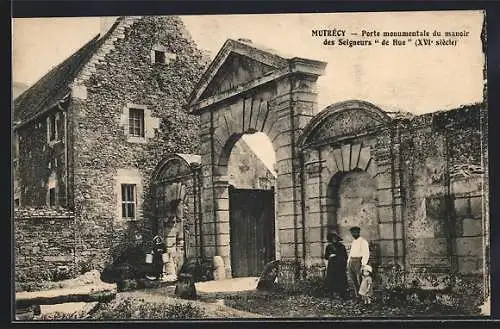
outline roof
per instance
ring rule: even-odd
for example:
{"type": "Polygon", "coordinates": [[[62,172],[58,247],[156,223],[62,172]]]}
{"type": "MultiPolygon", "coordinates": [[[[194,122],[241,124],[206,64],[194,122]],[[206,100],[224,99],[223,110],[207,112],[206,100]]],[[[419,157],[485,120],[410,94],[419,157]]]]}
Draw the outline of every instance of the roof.
{"type": "Polygon", "coordinates": [[[254,45],[250,40],[240,39],[239,40],[227,39],[200,79],[198,83],[190,95],[188,103],[191,104],[197,100],[197,99],[203,92],[210,81],[224,63],[231,52],[248,55],[251,54],[259,56],[261,61],[270,66],[276,68],[287,65],[285,58],[277,55],[275,51],[270,51],[270,49],[262,49],[254,45]]]}
{"type": "Polygon", "coordinates": [[[13,99],[15,99],[29,88],[30,86],[24,83],[18,82],[13,82],[12,85],[12,93],[13,99]]]}
{"type": "MultiPolygon", "coordinates": [[[[96,35],[95,37],[65,60],[61,63],[52,69],[32,86],[14,100],[13,109],[14,107],[14,121],[24,122],[39,113],[52,106],[67,95],[71,90],[71,84],[85,65],[106,39],[96,35]]],[[[117,23],[107,32],[106,36],[110,34],[120,20],[117,20],[117,23]]]]}

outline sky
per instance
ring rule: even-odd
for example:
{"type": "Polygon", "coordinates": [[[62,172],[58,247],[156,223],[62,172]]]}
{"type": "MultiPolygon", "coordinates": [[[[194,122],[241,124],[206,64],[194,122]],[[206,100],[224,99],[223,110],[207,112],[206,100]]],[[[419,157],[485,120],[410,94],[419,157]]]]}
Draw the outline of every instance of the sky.
{"type": "MultiPolygon", "coordinates": [[[[318,109],[321,110],[333,103],[350,99],[359,99],[371,102],[387,110],[400,110],[418,114],[454,108],[462,105],[483,101],[483,79],[482,72],[485,59],[481,49],[480,36],[484,14],[480,11],[450,11],[444,12],[355,13],[251,15],[184,16],[182,19],[199,48],[206,50],[214,56],[227,38],[244,38],[287,55],[327,61],[326,73],[318,79],[318,109]],[[439,31],[467,31],[469,36],[458,38],[457,46],[435,46],[431,47],[397,46],[350,47],[346,46],[324,46],[324,38],[311,36],[314,29],[329,29],[346,30],[346,39],[356,38],[349,34],[365,31],[412,31],[416,30],[439,31]]],[[[97,34],[100,28],[100,18],[96,17],[80,18],[39,18],[13,19],[13,81],[31,85],[97,34]]]]}

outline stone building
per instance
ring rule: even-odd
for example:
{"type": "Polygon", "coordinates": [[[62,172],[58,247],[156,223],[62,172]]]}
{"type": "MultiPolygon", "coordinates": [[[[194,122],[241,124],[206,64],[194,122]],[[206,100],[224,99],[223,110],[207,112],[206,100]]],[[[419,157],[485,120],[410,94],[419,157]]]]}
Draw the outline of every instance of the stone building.
{"type": "Polygon", "coordinates": [[[103,20],[101,33],[64,61],[55,67],[14,101],[14,133],[16,150],[14,162],[19,193],[15,204],[23,209],[16,213],[16,274],[19,281],[54,277],[55,268],[67,266],[73,274],[93,268],[101,269],[119,255],[128,246],[151,238],[152,231],[157,229],[151,219],[153,201],[150,182],[159,163],[171,154],[182,152],[195,153],[198,142],[198,121],[182,108],[208,60],[196,47],[179,17],[125,17],[103,20]],[[69,233],[59,228],[63,226],[72,228],[69,233]],[[46,232],[53,232],[52,236],[40,237],[46,232]],[[71,243],[62,234],[72,236],[71,243]]]}
{"type": "MultiPolygon", "coordinates": [[[[203,255],[199,202],[200,190],[198,172],[200,157],[196,155],[199,142],[199,120],[183,109],[189,95],[207,63],[207,57],[195,46],[179,17],[123,17],[102,19],[101,33],[48,73],[14,101],[14,182],[16,279],[22,283],[73,275],[95,268],[100,269],[129,255],[130,250],[140,247],[145,254],[153,235],[163,235],[170,257],[170,271],[176,272],[184,258],[203,255]]],[[[253,183],[252,187],[265,184],[268,189],[274,184],[272,174],[243,141],[233,154],[234,162],[245,164],[235,175],[253,183]]]]}
{"type": "MultiPolygon", "coordinates": [[[[416,282],[420,285],[446,284],[448,278],[467,278],[486,292],[489,280],[489,224],[486,139],[487,113],[485,104],[474,104],[457,109],[416,116],[388,112],[371,103],[359,100],[347,100],[318,111],[316,104],[316,84],[327,64],[316,60],[284,56],[246,40],[228,40],[204,72],[201,54],[187,38],[177,18],[121,18],[104,37],[94,39],[74,55],[82,64],[63,64],[48,75],[60,73],[70,80],[38,98],[36,85],[17,99],[21,204],[44,205],[63,205],[75,213],[64,217],[74,221],[75,246],[73,251],[78,270],[83,266],[100,268],[123,250],[122,244],[140,240],[142,235],[162,234],[176,265],[184,257],[221,258],[226,277],[258,275],[267,261],[276,259],[295,264],[292,277],[316,275],[324,269],[323,253],[328,231],[338,231],[349,246],[348,227],[355,225],[362,227],[362,234],[370,240],[372,252],[370,263],[374,265],[378,279],[389,279],[394,271],[407,283],[416,282]],[[243,135],[258,132],[268,135],[275,152],[276,167],[251,169],[258,160],[241,141],[243,135]],[[40,109],[30,116],[22,113],[40,109]]],[[[27,259],[33,256],[30,247],[19,246],[17,252],[27,259]]],[[[43,78],[41,84],[59,80],[43,78]]]]}
{"type": "Polygon", "coordinates": [[[475,104],[457,109],[416,116],[387,112],[373,104],[358,100],[349,100],[329,106],[317,113],[315,83],[324,71],[326,63],[302,58],[287,58],[246,40],[228,40],[203,75],[192,95],[189,104],[192,113],[200,116],[202,196],[205,248],[208,254],[222,256],[227,276],[251,274],[252,270],[232,255],[246,255],[248,261],[262,258],[258,250],[273,249],[267,259],[277,258],[297,264],[311,275],[324,268],[323,255],[328,231],[336,231],[343,236],[348,247],[351,240],[348,228],[355,225],[362,227],[362,234],[370,240],[372,255],[370,261],[381,278],[389,279],[394,271],[399,271],[395,277],[403,279],[403,284],[444,286],[450,277],[468,278],[486,293],[489,281],[489,226],[486,133],[487,112],[485,104],[475,104]],[[244,209],[235,200],[242,194],[234,194],[230,184],[228,158],[235,143],[242,135],[263,132],[270,138],[276,154],[277,168],[276,194],[266,196],[275,202],[275,214],[267,213],[266,225],[253,225],[254,236],[266,235],[267,230],[274,229],[275,235],[269,239],[255,239],[243,245],[237,241],[241,238],[233,233],[243,212],[256,219],[267,211],[263,199],[253,205],[263,210],[259,213],[252,208],[244,209]],[[235,213],[234,205],[241,208],[235,213]]]}

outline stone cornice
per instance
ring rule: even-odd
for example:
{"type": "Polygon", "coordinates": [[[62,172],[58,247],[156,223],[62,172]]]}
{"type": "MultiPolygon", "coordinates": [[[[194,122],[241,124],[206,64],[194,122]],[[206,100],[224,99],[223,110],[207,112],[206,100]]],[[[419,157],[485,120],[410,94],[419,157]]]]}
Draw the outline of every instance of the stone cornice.
{"type": "Polygon", "coordinates": [[[205,109],[216,104],[247,92],[253,89],[271,82],[288,76],[294,74],[303,74],[317,77],[323,74],[327,64],[319,61],[300,58],[294,58],[289,61],[288,67],[276,70],[269,74],[255,79],[228,91],[199,101],[190,105],[190,111],[194,114],[199,114],[205,109]]]}

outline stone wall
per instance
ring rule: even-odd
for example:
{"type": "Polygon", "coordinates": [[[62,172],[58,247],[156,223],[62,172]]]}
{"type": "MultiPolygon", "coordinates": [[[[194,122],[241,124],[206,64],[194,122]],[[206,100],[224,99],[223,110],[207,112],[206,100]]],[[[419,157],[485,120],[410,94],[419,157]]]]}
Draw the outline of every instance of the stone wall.
{"type": "Polygon", "coordinates": [[[76,268],[74,217],[73,213],[60,209],[59,210],[44,208],[34,209],[30,208],[14,211],[14,228],[15,248],[14,252],[15,262],[15,282],[25,289],[38,284],[42,281],[56,281],[75,276],[76,268]]]}
{"type": "Polygon", "coordinates": [[[377,282],[384,285],[415,284],[425,287],[444,287],[454,282],[476,282],[476,288],[481,286],[484,274],[489,275],[489,261],[484,251],[488,240],[486,225],[488,216],[484,191],[488,182],[484,175],[482,163],[487,163],[486,154],[481,147],[480,111],[483,105],[472,105],[453,110],[412,117],[398,117],[387,120],[387,124],[367,126],[370,111],[381,111],[357,100],[334,105],[316,121],[314,117],[310,126],[316,128],[305,132],[313,139],[305,141],[303,190],[305,195],[306,245],[308,252],[302,261],[314,276],[313,268],[325,265],[322,257],[328,230],[339,232],[348,248],[351,240],[348,228],[358,224],[362,229],[362,235],[370,240],[372,247],[370,262],[375,268],[377,282]],[[367,211],[371,204],[368,199],[375,199],[376,211],[367,211]],[[376,220],[375,230],[370,230],[370,220],[376,220]],[[366,193],[375,189],[375,195],[367,199],[366,193]],[[362,106],[367,109],[354,115],[362,106]],[[351,204],[347,209],[343,209],[343,204],[351,204]],[[308,148],[307,143],[317,144],[308,148]],[[367,179],[361,180],[362,173],[367,179]]]}
{"type": "Polygon", "coordinates": [[[153,229],[150,181],[153,170],[162,158],[169,153],[195,153],[197,145],[198,119],[187,114],[183,107],[187,98],[204,67],[205,61],[178,17],[126,17],[111,34],[77,79],[73,91],[70,110],[74,127],[73,133],[75,210],[76,214],[77,250],[82,256],[78,268],[101,268],[120,255],[127,246],[137,242],[136,235],[140,235],[143,240],[151,239],[153,229]],[[120,170],[138,172],[137,177],[129,177],[139,183],[139,215],[137,220],[129,221],[119,219],[116,211],[120,195],[116,193],[117,177],[120,170]],[[158,126],[147,126],[146,138],[136,143],[127,137],[127,122],[123,120],[127,103],[145,107],[152,118],[145,125],[157,122],[158,126]],[[170,61],[165,64],[151,64],[151,51],[155,45],[161,45],[170,61]]]}
{"type": "Polygon", "coordinates": [[[410,274],[408,279],[422,281],[420,273],[428,273],[437,281],[449,275],[468,276],[480,275],[476,279],[480,285],[482,281],[481,274],[489,272],[486,268],[489,260],[484,257],[483,243],[488,240],[483,222],[489,216],[483,209],[486,202],[483,187],[485,181],[481,160],[483,152],[481,148],[480,105],[475,105],[454,110],[423,115],[412,120],[405,128],[402,139],[402,175],[405,206],[405,267],[410,274]]]}

